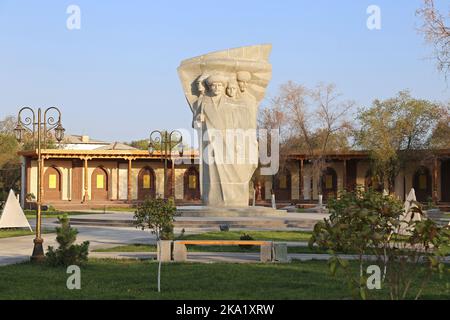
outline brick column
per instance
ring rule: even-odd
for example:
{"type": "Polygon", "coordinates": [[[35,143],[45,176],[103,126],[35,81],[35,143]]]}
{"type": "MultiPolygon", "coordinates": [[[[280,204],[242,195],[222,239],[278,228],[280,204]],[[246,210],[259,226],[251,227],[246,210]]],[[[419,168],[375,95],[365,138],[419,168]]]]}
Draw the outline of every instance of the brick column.
{"type": "Polygon", "coordinates": [[[299,200],[304,200],[304,161],[305,160],[301,159],[299,165],[299,200]]]}
{"type": "Polygon", "coordinates": [[[345,158],[343,161],[343,189],[344,191],[347,190],[347,161],[345,158]]]}
{"type": "Polygon", "coordinates": [[[88,159],[86,158],[84,158],[84,165],[83,169],[84,173],[84,189],[83,202],[87,202],[88,200],[88,159]]]}
{"type": "Polygon", "coordinates": [[[436,158],[435,156],[433,165],[432,184],[432,194],[433,202],[437,203],[439,201],[438,194],[438,167],[439,161],[437,157],[436,158]]]}
{"type": "Polygon", "coordinates": [[[132,158],[128,159],[128,170],[127,187],[127,200],[130,204],[132,200],[132,188],[131,184],[132,176],[132,158]]]}

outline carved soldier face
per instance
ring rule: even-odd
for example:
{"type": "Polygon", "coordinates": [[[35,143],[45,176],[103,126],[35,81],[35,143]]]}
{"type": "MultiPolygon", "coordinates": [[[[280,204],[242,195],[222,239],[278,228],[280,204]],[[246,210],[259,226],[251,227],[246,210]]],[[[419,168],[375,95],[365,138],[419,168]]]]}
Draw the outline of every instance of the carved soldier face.
{"type": "Polygon", "coordinates": [[[223,83],[219,82],[214,82],[210,85],[210,89],[213,96],[217,96],[222,95],[224,91],[224,87],[223,83]]]}
{"type": "Polygon", "coordinates": [[[205,90],[205,86],[204,86],[202,81],[197,81],[197,89],[200,95],[203,95],[206,89],[205,90]]]}
{"type": "Polygon", "coordinates": [[[238,88],[235,83],[229,83],[226,90],[226,94],[230,97],[235,98],[237,94],[238,88]]]}
{"type": "Polygon", "coordinates": [[[239,88],[242,93],[244,93],[246,91],[247,87],[247,82],[243,81],[238,81],[239,88]]]}

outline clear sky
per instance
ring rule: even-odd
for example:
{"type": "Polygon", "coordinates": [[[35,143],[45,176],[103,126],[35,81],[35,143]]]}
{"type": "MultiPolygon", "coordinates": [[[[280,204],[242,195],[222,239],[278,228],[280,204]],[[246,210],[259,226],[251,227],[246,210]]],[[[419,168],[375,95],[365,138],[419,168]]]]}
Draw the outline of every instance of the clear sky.
{"type": "MultiPolygon", "coordinates": [[[[86,134],[99,139],[124,141],[148,137],[150,130],[161,129],[190,128],[191,114],[183,94],[176,70],[181,60],[213,51],[253,44],[270,43],[274,46],[271,58],[273,68],[273,78],[266,95],[274,97],[280,84],[290,80],[312,87],[321,81],[335,83],[345,98],[354,100],[361,106],[369,105],[373,99],[391,97],[400,90],[409,88],[414,96],[431,100],[446,101],[450,100],[450,89],[429,58],[432,51],[416,30],[420,23],[414,12],[420,7],[421,0],[350,0],[268,1],[264,0],[192,1],[95,1],[91,0],[51,1],[0,0],[0,118],[16,114],[20,106],[59,106],[63,112],[63,123],[69,133],[86,134]],[[370,31],[366,26],[367,7],[374,4],[381,8],[381,30],[370,31]],[[81,10],[81,30],[67,30],[67,7],[72,4],[78,5],[81,10]]],[[[448,4],[444,1],[437,2],[448,11],[448,4]]]]}

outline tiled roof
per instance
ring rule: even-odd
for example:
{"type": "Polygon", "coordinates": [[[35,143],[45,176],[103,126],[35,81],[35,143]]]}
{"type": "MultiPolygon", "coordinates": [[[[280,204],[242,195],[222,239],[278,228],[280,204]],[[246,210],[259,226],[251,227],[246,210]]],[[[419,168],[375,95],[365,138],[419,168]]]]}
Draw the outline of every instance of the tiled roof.
{"type": "Polygon", "coordinates": [[[128,145],[122,143],[116,142],[115,142],[105,146],[104,146],[94,149],[95,150],[138,150],[138,149],[128,145]]]}
{"type": "Polygon", "coordinates": [[[109,142],[93,139],[89,137],[88,136],[88,141],[83,141],[83,135],[65,135],[63,143],[68,144],[108,144],[109,142]]]}

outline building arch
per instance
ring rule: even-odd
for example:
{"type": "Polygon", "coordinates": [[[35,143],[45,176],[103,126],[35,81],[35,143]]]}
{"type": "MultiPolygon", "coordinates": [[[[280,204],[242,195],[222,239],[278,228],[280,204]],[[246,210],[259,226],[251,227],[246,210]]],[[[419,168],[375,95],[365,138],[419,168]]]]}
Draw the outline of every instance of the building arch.
{"type": "Polygon", "coordinates": [[[383,192],[384,187],[382,183],[380,182],[378,177],[375,175],[374,175],[372,170],[370,169],[366,171],[365,180],[364,184],[365,190],[367,190],[371,189],[378,192],[383,192]]]}
{"type": "Polygon", "coordinates": [[[432,196],[432,188],[431,175],[429,169],[424,166],[420,166],[414,174],[413,179],[413,187],[415,191],[417,201],[422,202],[427,202],[432,196]]]}
{"type": "Polygon", "coordinates": [[[441,161],[441,168],[440,172],[441,176],[441,201],[446,202],[450,202],[450,159],[446,159],[441,161]]]}
{"type": "Polygon", "coordinates": [[[156,196],[156,183],[155,173],[153,169],[149,166],[145,166],[145,167],[141,169],[138,175],[138,200],[142,201],[148,199],[154,199],[156,196]]]}
{"type": "Polygon", "coordinates": [[[337,175],[336,171],[332,168],[328,167],[323,171],[321,179],[321,189],[323,197],[323,200],[327,200],[331,198],[337,198],[337,175]]]}
{"type": "Polygon", "coordinates": [[[287,169],[286,167],[281,170],[278,173],[274,178],[274,188],[273,193],[274,191],[276,201],[291,201],[291,193],[292,195],[291,188],[291,173],[288,168],[287,169]]]}
{"type": "Polygon", "coordinates": [[[43,198],[48,201],[62,200],[62,174],[60,170],[55,166],[51,166],[46,169],[44,175],[44,179],[43,198]]]}
{"type": "Polygon", "coordinates": [[[109,177],[107,172],[103,166],[99,166],[94,169],[91,175],[91,201],[104,201],[109,200],[109,177]]]}
{"type": "Polygon", "coordinates": [[[191,166],[185,171],[183,179],[184,200],[187,201],[193,201],[200,200],[200,188],[199,173],[197,169],[193,166],[191,166]]]}

